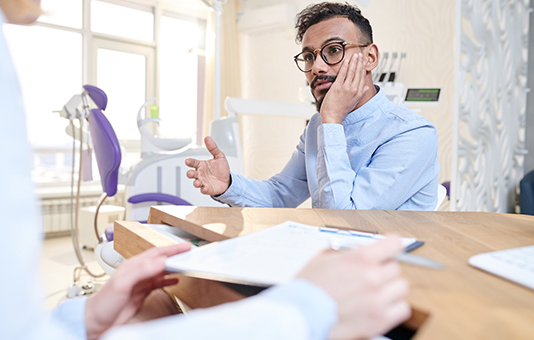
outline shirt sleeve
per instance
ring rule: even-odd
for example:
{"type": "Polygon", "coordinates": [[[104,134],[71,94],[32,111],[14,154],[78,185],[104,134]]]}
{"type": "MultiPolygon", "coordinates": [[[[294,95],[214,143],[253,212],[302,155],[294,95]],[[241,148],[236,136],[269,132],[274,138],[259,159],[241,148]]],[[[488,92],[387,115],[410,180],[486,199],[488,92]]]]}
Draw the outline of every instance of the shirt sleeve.
{"type": "MultiPolygon", "coordinates": [[[[437,134],[434,128],[423,126],[406,131],[390,139],[377,148],[371,158],[369,164],[361,168],[357,174],[352,170],[347,149],[347,143],[342,124],[323,124],[318,127],[317,177],[321,208],[333,209],[372,209],[393,210],[397,209],[435,176],[435,169],[437,153],[437,134]],[[398,158],[401,153],[403,158],[398,158]]],[[[420,202],[419,207],[431,207],[435,200],[435,196],[429,195],[429,202],[420,202]]]]}
{"type": "Polygon", "coordinates": [[[322,289],[304,280],[299,279],[285,285],[272,288],[256,296],[239,301],[207,309],[191,311],[187,316],[173,316],[145,323],[130,325],[113,329],[106,333],[102,340],[121,339],[130,339],[128,340],[155,338],[205,339],[260,340],[301,340],[308,339],[313,340],[326,339],[332,326],[337,322],[337,306],[330,296],[322,289]]]}
{"type": "Polygon", "coordinates": [[[304,148],[306,130],[301,136],[296,149],[282,171],[269,179],[263,181],[251,179],[232,173],[232,183],[226,192],[212,199],[233,206],[248,207],[284,207],[289,208],[298,206],[310,197],[308,186],[306,170],[306,164],[304,148]]]}
{"type": "Polygon", "coordinates": [[[85,305],[86,299],[85,297],[68,300],[60,305],[55,309],[49,312],[30,310],[26,310],[26,316],[11,321],[12,325],[3,325],[2,332],[2,339],[11,340],[21,339],[34,340],[83,340],[87,339],[85,324],[85,305]]]}
{"type": "MultiPolygon", "coordinates": [[[[82,297],[80,298],[74,298],[64,302],[58,306],[47,315],[47,325],[52,325],[51,330],[52,331],[56,332],[56,328],[61,330],[62,333],[69,334],[71,339],[86,339],[85,315],[86,297],[82,297]]],[[[51,339],[68,339],[65,337],[51,336],[47,338],[51,339]]]]}

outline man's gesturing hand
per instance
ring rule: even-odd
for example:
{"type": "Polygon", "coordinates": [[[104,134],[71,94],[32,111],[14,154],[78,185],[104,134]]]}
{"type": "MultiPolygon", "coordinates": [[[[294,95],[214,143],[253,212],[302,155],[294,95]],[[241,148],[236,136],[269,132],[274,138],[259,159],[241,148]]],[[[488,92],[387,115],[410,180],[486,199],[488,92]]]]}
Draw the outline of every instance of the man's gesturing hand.
{"type": "Polygon", "coordinates": [[[345,59],[337,75],[336,79],[325,96],[320,111],[322,123],[332,123],[341,124],[346,115],[354,110],[363,96],[370,88],[365,85],[366,69],[362,54],[355,54],[349,59],[345,59]]]}
{"type": "Polygon", "coordinates": [[[194,170],[190,170],[186,173],[188,178],[194,179],[193,186],[200,189],[201,193],[207,195],[219,195],[225,192],[228,188],[230,184],[230,170],[228,162],[223,152],[219,150],[216,144],[211,137],[205,137],[205,144],[209,152],[213,155],[213,159],[205,161],[202,161],[190,158],[186,159],[185,164],[190,167],[194,168],[194,170]]]}
{"type": "Polygon", "coordinates": [[[85,316],[87,339],[97,339],[107,330],[112,327],[126,324],[139,310],[147,297],[153,290],[178,283],[178,279],[165,277],[165,259],[170,256],[178,254],[189,250],[191,246],[188,242],[162,248],[153,248],[138,255],[121,264],[108,282],[93,296],[86,301],[85,316]]]}
{"type": "Polygon", "coordinates": [[[409,318],[411,311],[409,304],[404,300],[409,290],[408,282],[400,278],[400,265],[394,261],[394,256],[403,250],[399,237],[391,237],[368,246],[355,249],[345,252],[327,251],[314,258],[301,272],[298,276],[307,280],[324,289],[336,302],[338,306],[338,322],[331,331],[330,339],[360,339],[369,338],[386,332],[395,326],[409,318]]]}

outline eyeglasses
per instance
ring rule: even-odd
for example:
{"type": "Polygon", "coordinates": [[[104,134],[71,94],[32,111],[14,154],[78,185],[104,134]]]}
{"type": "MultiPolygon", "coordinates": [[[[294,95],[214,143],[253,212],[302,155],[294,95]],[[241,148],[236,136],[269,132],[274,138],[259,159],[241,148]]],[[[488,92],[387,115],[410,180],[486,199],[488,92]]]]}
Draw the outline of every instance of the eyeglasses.
{"type": "Polygon", "coordinates": [[[305,51],[298,54],[294,56],[295,63],[300,70],[305,73],[310,72],[316,60],[317,51],[320,51],[321,58],[329,65],[334,65],[339,63],[343,60],[345,53],[345,46],[366,47],[370,44],[362,44],[350,43],[342,41],[342,42],[332,42],[327,44],[320,49],[316,49],[313,51],[305,51]]]}

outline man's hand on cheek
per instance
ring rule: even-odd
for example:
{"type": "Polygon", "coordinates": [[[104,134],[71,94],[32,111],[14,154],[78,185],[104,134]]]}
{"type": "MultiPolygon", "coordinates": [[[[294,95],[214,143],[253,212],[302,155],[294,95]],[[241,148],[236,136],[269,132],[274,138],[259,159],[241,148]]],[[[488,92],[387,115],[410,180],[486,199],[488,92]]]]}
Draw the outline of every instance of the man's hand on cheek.
{"type": "Polygon", "coordinates": [[[343,61],[336,79],[325,96],[321,108],[320,112],[322,119],[322,123],[330,123],[341,124],[346,115],[354,110],[363,96],[369,89],[365,84],[365,80],[366,70],[362,54],[355,54],[350,58],[348,58],[343,61]]]}

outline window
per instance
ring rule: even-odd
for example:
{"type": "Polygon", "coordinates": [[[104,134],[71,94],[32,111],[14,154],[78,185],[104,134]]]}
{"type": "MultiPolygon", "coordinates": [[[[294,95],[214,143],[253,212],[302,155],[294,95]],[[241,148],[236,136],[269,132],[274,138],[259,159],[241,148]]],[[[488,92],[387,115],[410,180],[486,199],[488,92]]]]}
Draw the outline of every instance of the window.
{"type": "Polygon", "coordinates": [[[203,99],[198,89],[199,81],[199,68],[203,68],[204,62],[204,57],[198,54],[199,49],[203,47],[205,33],[197,21],[186,20],[179,17],[163,16],[161,20],[162,31],[160,45],[160,117],[162,121],[160,128],[161,134],[167,137],[189,138],[197,133],[197,112],[199,108],[199,101],[203,99]]]}
{"type": "Polygon", "coordinates": [[[57,147],[69,143],[70,139],[64,132],[65,127],[69,124],[52,111],[60,109],[72,95],[74,91],[79,91],[82,83],[82,34],[37,26],[24,26],[8,25],[5,30],[6,35],[20,80],[21,86],[24,96],[29,138],[32,145],[42,147],[57,147]]]}
{"type": "MultiPolygon", "coordinates": [[[[178,3],[154,1],[152,6],[147,0],[42,0],[43,14],[37,23],[28,27],[7,25],[4,30],[19,76],[24,97],[29,137],[35,152],[33,177],[37,183],[50,183],[54,186],[68,184],[72,163],[72,140],[64,130],[70,123],[52,111],[59,110],[75,94],[81,93],[83,84],[91,84],[100,87],[108,94],[109,102],[106,114],[116,132],[121,144],[127,148],[140,144],[136,121],[137,111],[147,99],[157,97],[161,116],[164,135],[180,137],[190,137],[196,133],[203,92],[204,50],[205,26],[208,9],[201,0],[190,0],[190,4],[198,1],[198,7],[188,5],[187,13],[178,3]]],[[[123,155],[130,163],[132,159],[131,155],[123,155]]],[[[140,150],[134,150],[138,155],[140,150]]]]}
{"type": "Polygon", "coordinates": [[[95,32],[138,40],[150,42],[154,40],[154,16],[151,10],[153,8],[146,6],[136,6],[136,8],[126,7],[102,1],[94,0],[91,3],[91,29],[95,32]]]}
{"type": "Polygon", "coordinates": [[[41,5],[44,13],[39,17],[39,22],[46,23],[78,29],[82,29],[83,15],[83,0],[42,0],[41,5]]]}
{"type": "Polygon", "coordinates": [[[5,27],[5,32],[19,77],[25,105],[28,137],[34,148],[34,164],[32,176],[35,181],[41,184],[52,184],[56,182],[68,182],[72,162],[72,157],[70,153],[72,148],[72,140],[64,130],[69,124],[67,120],[62,119],[53,111],[59,109],[73,95],[73,89],[79,89],[82,83],[82,34],[66,31],[58,30],[37,26],[28,27],[24,26],[9,25],[5,27]]]}
{"type": "MultiPolygon", "coordinates": [[[[138,111],[147,98],[147,91],[146,87],[147,79],[147,58],[146,54],[120,51],[108,49],[102,47],[97,49],[97,86],[106,92],[109,99],[105,113],[112,126],[113,126],[119,140],[134,140],[139,139],[139,134],[136,121],[138,111]]],[[[153,53],[152,49],[147,49],[148,56],[152,57],[153,53]]],[[[113,47],[117,44],[111,44],[113,47]]]]}

